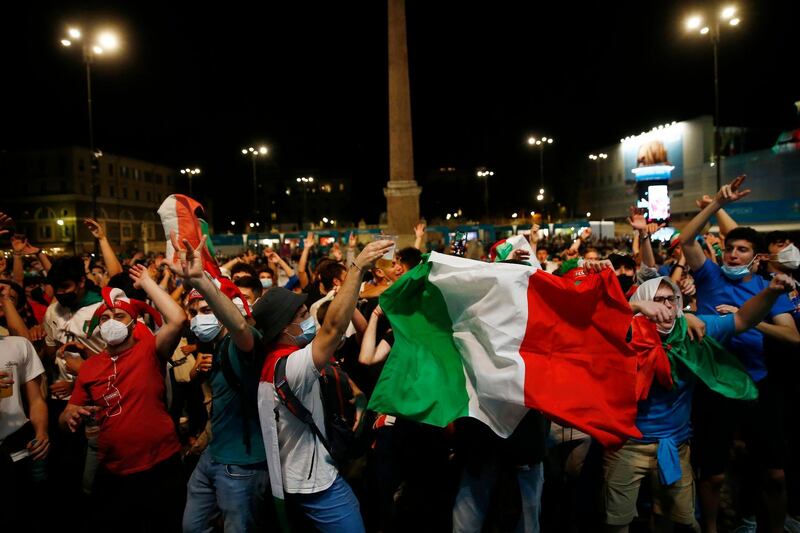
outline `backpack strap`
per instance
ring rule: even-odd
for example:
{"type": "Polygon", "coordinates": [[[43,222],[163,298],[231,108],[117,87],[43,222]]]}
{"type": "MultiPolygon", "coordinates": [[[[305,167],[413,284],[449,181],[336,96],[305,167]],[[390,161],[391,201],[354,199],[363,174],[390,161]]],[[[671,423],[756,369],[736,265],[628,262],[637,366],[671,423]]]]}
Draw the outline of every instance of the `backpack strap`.
{"type": "Polygon", "coordinates": [[[220,365],[225,379],[228,384],[240,398],[241,409],[244,416],[242,437],[246,452],[249,456],[251,453],[250,435],[251,436],[249,421],[255,411],[257,415],[257,407],[252,400],[247,394],[243,385],[233,369],[229,355],[230,335],[223,339],[219,349],[220,353],[220,365]]]}
{"type": "Polygon", "coordinates": [[[274,384],[275,389],[282,404],[297,418],[302,422],[308,425],[311,430],[332,457],[330,445],[314,421],[312,413],[303,405],[293,392],[286,379],[286,366],[288,357],[279,357],[275,367],[274,384]]]}

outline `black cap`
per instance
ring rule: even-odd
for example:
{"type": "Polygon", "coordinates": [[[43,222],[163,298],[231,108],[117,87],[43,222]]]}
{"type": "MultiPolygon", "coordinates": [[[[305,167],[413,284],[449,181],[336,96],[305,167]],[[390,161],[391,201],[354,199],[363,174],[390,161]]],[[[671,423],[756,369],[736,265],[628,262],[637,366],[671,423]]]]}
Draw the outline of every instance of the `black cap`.
{"type": "Polygon", "coordinates": [[[615,269],[619,269],[620,267],[624,267],[629,269],[636,270],[636,263],[632,256],[625,254],[613,253],[608,256],[608,258],[615,269]]]}
{"type": "Polygon", "coordinates": [[[289,324],[299,308],[304,304],[307,298],[308,294],[297,294],[282,287],[276,287],[268,290],[253,306],[252,315],[256,323],[256,328],[263,334],[263,343],[268,344],[275,340],[283,329],[289,324]]]}

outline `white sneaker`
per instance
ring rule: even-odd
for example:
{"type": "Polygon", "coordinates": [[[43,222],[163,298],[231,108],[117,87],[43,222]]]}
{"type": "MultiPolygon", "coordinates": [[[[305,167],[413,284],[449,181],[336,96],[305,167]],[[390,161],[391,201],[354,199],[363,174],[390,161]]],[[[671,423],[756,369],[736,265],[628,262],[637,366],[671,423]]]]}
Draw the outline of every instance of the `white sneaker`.
{"type": "Polygon", "coordinates": [[[740,523],[738,527],[734,529],[732,533],[757,533],[757,524],[754,518],[743,518],[740,523]]]}
{"type": "Polygon", "coordinates": [[[791,516],[787,515],[785,520],[784,527],[784,531],[791,533],[800,533],[800,521],[795,518],[791,516]]]}

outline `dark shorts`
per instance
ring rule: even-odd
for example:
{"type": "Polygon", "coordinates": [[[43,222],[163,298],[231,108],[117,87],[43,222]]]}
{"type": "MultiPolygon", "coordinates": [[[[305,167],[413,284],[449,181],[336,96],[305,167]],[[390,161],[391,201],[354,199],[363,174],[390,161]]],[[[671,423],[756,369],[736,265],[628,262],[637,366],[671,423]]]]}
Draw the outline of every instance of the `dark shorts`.
{"type": "Polygon", "coordinates": [[[755,401],[730,400],[702,386],[698,386],[695,397],[694,430],[695,436],[693,450],[697,452],[696,463],[701,478],[717,475],[724,473],[730,457],[731,447],[735,438],[743,440],[750,455],[762,469],[784,469],[786,460],[786,451],[783,410],[783,391],[781,386],[771,381],[768,376],[757,384],[759,396],[755,401]]]}

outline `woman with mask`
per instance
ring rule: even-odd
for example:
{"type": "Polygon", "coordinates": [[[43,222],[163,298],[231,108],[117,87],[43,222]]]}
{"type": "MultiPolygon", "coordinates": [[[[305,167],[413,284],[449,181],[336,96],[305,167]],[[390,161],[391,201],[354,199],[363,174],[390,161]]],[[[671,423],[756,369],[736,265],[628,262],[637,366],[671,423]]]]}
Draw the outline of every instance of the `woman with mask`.
{"type": "Polygon", "coordinates": [[[607,450],[604,457],[606,520],[608,531],[627,531],[630,523],[636,515],[636,504],[641,480],[650,475],[658,531],[668,530],[672,523],[694,525],[694,481],[690,462],[691,410],[694,387],[698,379],[711,389],[727,397],[742,400],[755,400],[757,388],[738,359],[726,351],[720,343],[758,324],[770,310],[776,299],[789,289],[790,279],[780,274],[764,290],[751,298],[734,314],[697,316],[683,315],[681,290],[669,277],[661,277],[646,281],[629,300],[635,314],[632,325],[632,342],[641,355],[639,361],[646,361],[655,369],[652,383],[638,404],[636,425],[643,435],[638,439],[630,439],[619,450],[607,450]],[[705,328],[705,337],[697,334],[705,328]]]}
{"type": "Polygon", "coordinates": [[[166,320],[161,326],[161,315],[146,303],[126,297],[120,289],[104,288],[103,301],[94,314],[88,330],[98,329],[107,347],[83,364],[68,405],[58,420],[63,428],[75,432],[85,422],[88,429],[99,428],[98,441],[100,466],[95,478],[93,493],[97,505],[93,505],[92,520],[97,530],[117,529],[142,531],[175,530],[180,527],[183,497],[179,441],[164,402],[166,362],[177,346],[185,319],[184,311],[153,280],[141,264],[129,270],[135,287],[143,289],[166,320]],[[148,313],[160,327],[155,335],[134,334],[138,316],[148,313]]]}

